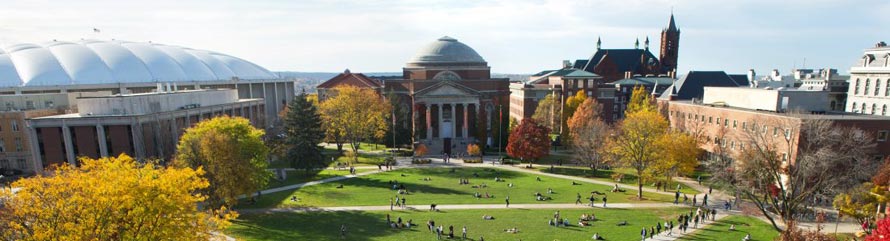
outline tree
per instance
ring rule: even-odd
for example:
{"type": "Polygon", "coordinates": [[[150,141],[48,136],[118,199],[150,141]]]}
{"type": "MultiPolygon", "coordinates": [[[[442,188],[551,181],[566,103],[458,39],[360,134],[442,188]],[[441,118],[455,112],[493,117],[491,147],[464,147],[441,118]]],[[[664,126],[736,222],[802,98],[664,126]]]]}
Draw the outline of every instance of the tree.
{"type": "MultiPolygon", "coordinates": [[[[350,143],[353,153],[359,153],[360,144],[362,140],[375,137],[379,138],[384,136],[389,127],[388,121],[385,119],[389,114],[390,106],[378,93],[371,89],[363,88],[359,88],[352,86],[342,86],[335,89],[335,95],[321,103],[321,111],[324,121],[328,123],[329,132],[334,132],[333,136],[338,136],[350,143]]],[[[358,162],[357,155],[353,159],[353,163],[358,162]]]]}
{"type": "Polygon", "coordinates": [[[672,183],[673,177],[691,174],[699,164],[698,159],[702,150],[698,147],[698,143],[691,135],[678,131],[667,131],[658,141],[657,148],[660,152],[660,160],[655,163],[650,170],[650,176],[653,178],[663,178],[665,190],[668,184],[672,183]]]}
{"type": "Polygon", "coordinates": [[[207,196],[193,194],[208,187],[208,181],[202,177],[204,171],[200,167],[196,169],[157,166],[154,162],[140,163],[123,154],[117,157],[109,157],[96,160],[81,157],[79,166],[64,165],[56,166],[51,175],[37,176],[21,179],[11,185],[22,189],[14,194],[6,189],[0,189],[0,200],[4,201],[0,211],[0,239],[5,240],[209,240],[213,231],[222,230],[236,214],[225,210],[199,210],[200,204],[207,196]]]}
{"type": "Polygon", "coordinates": [[[847,191],[836,196],[833,202],[833,206],[843,215],[854,218],[859,224],[863,224],[876,212],[878,203],[877,197],[872,194],[871,192],[875,185],[871,183],[863,183],[863,184],[847,191]]]}
{"type": "Polygon", "coordinates": [[[570,96],[566,99],[565,104],[560,122],[561,125],[559,130],[560,138],[563,143],[561,144],[571,146],[572,139],[568,122],[573,116],[577,109],[588,99],[587,96],[583,90],[578,90],[575,95],[570,96]]]}
{"type": "Polygon", "coordinates": [[[545,126],[537,124],[535,120],[527,118],[523,120],[509,136],[509,142],[507,146],[507,154],[512,157],[532,161],[545,157],[549,154],[550,144],[551,141],[549,137],[550,129],[545,126]]]}
{"type": "Polygon", "coordinates": [[[288,111],[284,118],[285,134],[285,142],[287,150],[287,156],[291,167],[304,169],[308,173],[311,169],[324,167],[324,159],[322,155],[320,144],[323,140],[325,134],[322,128],[322,121],[317,109],[308,99],[307,93],[303,92],[292,100],[287,107],[288,111]]]}
{"type": "Polygon", "coordinates": [[[757,125],[763,128],[752,128],[743,134],[743,146],[736,156],[737,165],[728,171],[731,183],[726,180],[716,180],[726,183],[738,193],[751,200],[773,225],[775,229],[781,231],[776,219],[786,224],[794,222],[798,213],[804,210],[807,203],[817,194],[833,196],[856,186],[872,177],[877,165],[871,155],[875,148],[874,138],[859,129],[834,125],[832,121],[820,119],[783,118],[757,121],[757,125]]]}
{"type": "Polygon", "coordinates": [[[882,241],[890,239],[890,218],[885,218],[878,221],[875,228],[869,236],[867,236],[865,241],[882,241]]]}
{"type": "Polygon", "coordinates": [[[534,113],[532,117],[536,122],[546,127],[551,130],[556,130],[559,128],[560,112],[560,105],[559,100],[555,98],[552,94],[549,94],[539,101],[534,113]]]}
{"type": "Polygon", "coordinates": [[[635,86],[632,92],[631,97],[627,105],[626,114],[645,111],[657,112],[657,108],[652,100],[650,95],[643,86],[635,86]]]}
{"type": "Polygon", "coordinates": [[[600,117],[602,105],[598,104],[595,98],[587,98],[574,112],[572,116],[568,121],[568,127],[571,139],[571,144],[577,160],[588,165],[595,174],[600,165],[604,164],[604,158],[600,155],[610,134],[610,128],[600,117]]]}
{"type": "Polygon", "coordinates": [[[194,169],[202,167],[206,170],[206,177],[211,185],[201,193],[208,196],[207,202],[213,207],[224,205],[234,205],[237,201],[238,196],[251,194],[266,185],[271,174],[267,169],[267,162],[268,150],[262,139],[265,131],[252,127],[247,119],[239,117],[230,117],[222,116],[199,122],[194,127],[188,128],[179,140],[174,165],[178,167],[190,167],[194,169]]]}
{"type": "Polygon", "coordinates": [[[481,148],[476,144],[468,144],[467,149],[467,154],[471,156],[479,156],[481,153],[481,148]]]}
{"type": "Polygon", "coordinates": [[[638,198],[642,198],[642,192],[643,180],[646,176],[648,170],[660,160],[659,154],[664,152],[660,148],[662,147],[661,143],[668,127],[667,121],[659,114],[653,110],[648,110],[644,109],[638,112],[630,112],[626,117],[619,125],[617,134],[608,145],[608,150],[617,163],[621,164],[626,167],[632,168],[636,173],[638,177],[638,198]]]}
{"type": "Polygon", "coordinates": [[[411,144],[411,129],[406,125],[401,124],[410,119],[410,113],[408,107],[403,105],[402,97],[396,94],[388,94],[387,99],[390,104],[390,113],[387,113],[387,121],[390,126],[390,131],[386,131],[381,140],[387,147],[394,148],[411,144]],[[393,141],[395,140],[395,146],[393,146],[393,141]],[[395,134],[395,139],[393,139],[393,134],[395,134]],[[392,130],[395,129],[395,133],[392,130]]]}
{"type": "Polygon", "coordinates": [[[414,157],[417,157],[426,155],[428,151],[428,148],[423,144],[418,144],[414,149],[414,157]]]}

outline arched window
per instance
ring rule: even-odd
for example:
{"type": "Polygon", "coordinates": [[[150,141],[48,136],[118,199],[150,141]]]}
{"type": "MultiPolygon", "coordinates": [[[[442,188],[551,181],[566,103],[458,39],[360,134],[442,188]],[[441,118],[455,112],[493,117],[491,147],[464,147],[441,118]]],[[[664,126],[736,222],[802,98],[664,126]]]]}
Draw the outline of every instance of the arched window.
{"type": "Polygon", "coordinates": [[[869,92],[870,83],[870,79],[866,79],[865,85],[864,88],[863,95],[867,95],[869,92]]]}
{"type": "Polygon", "coordinates": [[[454,81],[461,80],[460,76],[456,73],[452,71],[444,71],[437,73],[433,78],[433,80],[439,80],[454,81]]]}
{"type": "Polygon", "coordinates": [[[874,94],[874,96],[878,96],[879,93],[881,80],[879,79],[877,79],[876,82],[874,94]]]}
{"type": "Polygon", "coordinates": [[[854,94],[858,94],[859,92],[860,84],[860,80],[858,79],[856,79],[855,83],[854,94]]]}
{"type": "Polygon", "coordinates": [[[882,107],[882,111],[881,115],[884,116],[888,115],[887,114],[887,106],[885,103],[882,107]]]}
{"type": "Polygon", "coordinates": [[[861,107],[861,112],[859,113],[866,114],[866,112],[867,104],[865,103],[863,103],[861,107]]]}
{"type": "Polygon", "coordinates": [[[856,108],[858,107],[856,102],[853,102],[852,105],[851,112],[855,112],[853,113],[857,112],[858,109],[856,108]]]}
{"type": "Polygon", "coordinates": [[[890,96],[890,80],[888,80],[886,84],[885,82],[885,96],[890,96]]]}
{"type": "Polygon", "coordinates": [[[873,114],[873,115],[877,113],[876,110],[877,110],[876,107],[877,107],[876,104],[873,104],[871,110],[871,114],[873,114]]]}

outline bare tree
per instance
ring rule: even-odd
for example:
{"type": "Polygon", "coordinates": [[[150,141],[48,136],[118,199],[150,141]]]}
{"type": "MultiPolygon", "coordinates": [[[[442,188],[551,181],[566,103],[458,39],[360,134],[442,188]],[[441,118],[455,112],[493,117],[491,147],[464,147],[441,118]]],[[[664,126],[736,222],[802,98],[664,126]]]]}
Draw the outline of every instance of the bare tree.
{"type": "Polygon", "coordinates": [[[871,177],[879,162],[870,156],[875,147],[874,138],[859,129],[835,125],[832,121],[821,119],[802,119],[791,117],[757,121],[741,135],[743,141],[740,151],[735,155],[737,162],[724,168],[729,175],[718,176],[718,181],[726,182],[738,193],[753,202],[777,230],[782,231],[776,219],[786,225],[797,221],[799,214],[806,211],[806,204],[816,193],[837,194],[855,186],[871,177]]]}

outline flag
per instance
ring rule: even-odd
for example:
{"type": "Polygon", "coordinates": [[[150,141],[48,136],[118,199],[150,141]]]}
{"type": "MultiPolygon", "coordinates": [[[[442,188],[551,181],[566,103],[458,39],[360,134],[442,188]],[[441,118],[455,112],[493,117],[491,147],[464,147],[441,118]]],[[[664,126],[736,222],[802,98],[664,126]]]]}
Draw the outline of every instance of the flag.
{"type": "Polygon", "coordinates": [[[93,28],[93,32],[96,33],[102,32],[98,29],[96,28],[95,28],[93,28]]]}

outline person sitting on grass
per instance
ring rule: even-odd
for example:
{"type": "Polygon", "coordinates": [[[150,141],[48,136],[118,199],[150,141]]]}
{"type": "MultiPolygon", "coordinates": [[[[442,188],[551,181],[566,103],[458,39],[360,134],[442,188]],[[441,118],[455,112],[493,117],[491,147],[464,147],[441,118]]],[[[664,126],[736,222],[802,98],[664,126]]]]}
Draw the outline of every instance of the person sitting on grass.
{"type": "Polygon", "coordinates": [[[729,229],[729,231],[735,231],[736,229],[734,224],[732,224],[729,229]]]}
{"type": "Polygon", "coordinates": [[[547,194],[548,193],[549,194],[553,194],[553,192],[552,188],[548,188],[547,194]]]}
{"type": "Polygon", "coordinates": [[[750,241],[752,239],[750,233],[745,234],[747,235],[741,240],[744,241],[750,241]]]}
{"type": "Polygon", "coordinates": [[[539,177],[536,177],[537,182],[538,181],[542,181],[543,180],[539,177]]]}
{"type": "Polygon", "coordinates": [[[582,227],[589,226],[589,225],[588,221],[587,221],[583,219],[581,219],[580,221],[579,219],[578,225],[582,227]]]}
{"type": "Polygon", "coordinates": [[[514,227],[514,228],[505,229],[505,232],[515,234],[519,232],[518,228],[514,227]]]}
{"type": "Polygon", "coordinates": [[[490,193],[486,192],[485,192],[484,197],[487,198],[491,198],[494,197],[488,194],[490,193]]]}
{"type": "Polygon", "coordinates": [[[620,222],[616,225],[619,226],[624,226],[628,225],[628,223],[625,219],[625,221],[620,222]]]}
{"type": "Polygon", "coordinates": [[[510,188],[514,187],[513,186],[513,183],[509,183],[508,186],[510,188]]]}
{"type": "Polygon", "coordinates": [[[592,237],[593,240],[604,240],[604,238],[597,233],[595,233],[592,237]]]}
{"type": "Polygon", "coordinates": [[[479,199],[481,196],[482,195],[478,192],[475,192],[474,195],[475,198],[479,199]]]}
{"type": "Polygon", "coordinates": [[[494,220],[494,217],[489,215],[484,215],[482,216],[483,220],[494,220]]]}

